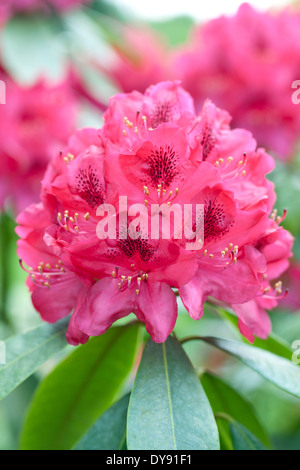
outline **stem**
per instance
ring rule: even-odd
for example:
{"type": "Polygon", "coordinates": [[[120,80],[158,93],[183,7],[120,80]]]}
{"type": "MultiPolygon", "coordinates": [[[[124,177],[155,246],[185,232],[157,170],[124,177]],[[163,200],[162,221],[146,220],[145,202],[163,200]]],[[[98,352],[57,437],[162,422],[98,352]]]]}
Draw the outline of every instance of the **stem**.
{"type": "Polygon", "coordinates": [[[181,345],[189,341],[199,340],[202,341],[203,339],[203,337],[199,336],[189,336],[180,340],[179,341],[181,345]]]}
{"type": "Polygon", "coordinates": [[[235,424],[236,422],[231,416],[223,412],[217,412],[219,413],[215,413],[215,418],[218,419],[222,419],[228,421],[230,423],[235,424]]]}

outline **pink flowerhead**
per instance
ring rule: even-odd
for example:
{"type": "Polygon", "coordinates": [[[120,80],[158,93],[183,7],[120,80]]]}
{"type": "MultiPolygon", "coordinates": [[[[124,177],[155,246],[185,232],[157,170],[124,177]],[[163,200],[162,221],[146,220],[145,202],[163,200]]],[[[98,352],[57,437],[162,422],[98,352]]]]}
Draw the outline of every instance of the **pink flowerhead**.
{"type": "Polygon", "coordinates": [[[248,129],[253,133],[259,144],[272,151],[280,158],[287,159],[292,156],[299,138],[300,120],[299,107],[292,103],[292,83],[299,78],[300,47],[298,38],[300,23],[300,12],[286,10],[276,14],[258,12],[248,4],[243,4],[233,17],[222,16],[209,22],[196,31],[190,43],[175,56],[173,66],[173,75],[182,81],[183,85],[191,94],[195,100],[198,111],[207,97],[211,98],[218,106],[228,110],[233,117],[233,125],[248,129]]]}
{"type": "MultiPolygon", "coordinates": [[[[195,115],[192,99],[176,82],[164,82],[151,87],[143,94],[136,92],[118,95],[111,99],[102,129],[85,129],[73,135],[66,150],[51,161],[42,184],[41,202],[26,209],[18,218],[18,252],[24,266],[30,266],[28,282],[34,305],[45,321],[54,322],[73,311],[67,335],[69,343],[76,344],[87,341],[88,337],[102,334],[118,319],[133,312],[143,323],[155,342],[164,342],[174,327],[177,315],[176,289],[192,318],[199,319],[203,313],[203,304],[208,297],[233,308],[240,318],[240,330],[251,340],[253,334],[264,337],[268,333],[266,323],[267,314],[251,314],[248,306],[254,304],[261,310],[275,304],[282,295],[282,286],[277,279],[287,267],[292,241],[291,236],[279,226],[281,219],[273,212],[274,188],[265,175],[273,169],[273,159],[259,148],[248,131],[229,128],[230,116],[207,101],[199,115],[195,115]],[[148,208],[163,203],[166,210],[183,210],[186,204],[202,207],[204,244],[197,249],[186,244],[187,236],[178,237],[178,227],[173,219],[168,237],[162,224],[156,239],[151,224],[154,214],[148,208]],[[108,223],[118,226],[115,238],[99,238],[99,222],[104,214],[108,223]],[[132,209],[139,206],[138,223],[132,209]],[[120,199],[128,204],[120,207],[120,199]],[[111,205],[117,210],[109,214],[111,205]],[[148,236],[143,236],[150,225],[148,236]]],[[[166,211],[161,218],[162,223],[167,218],[166,211]]]]}
{"type": "Polygon", "coordinates": [[[50,158],[66,145],[69,135],[74,130],[77,111],[77,103],[67,81],[55,86],[46,84],[43,80],[30,87],[22,87],[18,85],[8,76],[2,76],[6,86],[6,104],[0,106],[0,147],[1,163],[0,188],[0,206],[3,210],[5,203],[19,212],[30,203],[39,199],[40,183],[50,158]]]}

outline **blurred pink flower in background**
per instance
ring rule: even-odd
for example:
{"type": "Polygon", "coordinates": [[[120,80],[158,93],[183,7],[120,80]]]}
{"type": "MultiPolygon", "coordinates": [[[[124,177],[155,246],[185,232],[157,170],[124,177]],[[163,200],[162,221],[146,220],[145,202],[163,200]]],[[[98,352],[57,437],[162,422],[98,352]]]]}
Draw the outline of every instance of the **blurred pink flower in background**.
{"type": "Polygon", "coordinates": [[[126,93],[135,90],[143,92],[153,83],[157,83],[169,77],[168,66],[169,58],[166,47],[164,46],[162,38],[152,30],[144,26],[143,28],[135,26],[120,26],[120,36],[122,40],[113,41],[112,45],[117,55],[116,59],[108,73],[120,89],[126,93]]]}
{"type": "Polygon", "coordinates": [[[182,80],[183,85],[191,94],[195,100],[197,110],[201,109],[204,100],[209,97],[219,106],[229,111],[233,118],[233,126],[248,129],[252,132],[259,144],[272,151],[281,159],[289,159],[295,151],[300,131],[300,108],[292,103],[292,82],[300,77],[300,44],[299,40],[300,12],[287,9],[278,13],[258,12],[248,4],[242,4],[235,16],[229,17],[223,16],[210,21],[197,29],[188,44],[175,54],[173,66],[173,77],[182,80]]]}
{"type": "Polygon", "coordinates": [[[0,15],[3,14],[12,15],[16,13],[24,12],[43,11],[48,11],[52,8],[53,9],[62,12],[72,8],[74,8],[84,4],[90,3],[93,0],[46,0],[48,1],[40,0],[4,0],[4,5],[0,5],[0,15]]]}
{"type": "MultiPolygon", "coordinates": [[[[143,322],[155,342],[164,342],[175,326],[178,302],[172,288],[178,289],[184,304],[193,320],[203,315],[203,304],[209,296],[233,308],[239,317],[241,331],[252,342],[254,334],[266,339],[272,327],[264,308],[273,308],[282,296],[282,284],[274,281],[288,265],[293,238],[279,225],[282,219],[272,212],[275,197],[273,185],[265,179],[274,166],[273,159],[261,149],[256,150],[256,142],[248,131],[229,128],[230,116],[207,100],[199,115],[195,115],[192,98],[175,82],[164,82],[149,88],[144,95],[138,92],[117,95],[111,99],[102,130],[86,129],[74,134],[63,154],[54,154],[42,184],[41,202],[31,206],[19,215],[17,232],[21,238],[18,245],[18,255],[30,268],[28,281],[34,305],[45,321],[54,322],[70,313],[74,309],[67,336],[69,343],[76,344],[86,342],[89,337],[104,333],[114,321],[133,312],[143,322]],[[99,239],[95,231],[98,223],[97,207],[106,202],[115,205],[119,196],[127,196],[128,204],[141,203],[147,208],[152,204],[204,204],[204,246],[199,250],[186,250],[185,239],[177,239],[172,232],[168,239],[134,238],[122,239],[119,231],[115,240],[99,239]]],[[[117,213],[118,220],[122,211],[117,213]]]]}
{"type": "Polygon", "coordinates": [[[283,281],[288,288],[290,293],[286,297],[282,303],[281,308],[287,308],[291,310],[296,312],[300,310],[300,292],[299,288],[300,284],[300,262],[297,260],[293,260],[289,269],[288,269],[283,277],[283,281]]]}
{"type": "Polygon", "coordinates": [[[74,131],[77,114],[77,100],[67,80],[61,84],[55,85],[47,84],[45,80],[41,80],[33,86],[22,87],[5,74],[2,74],[1,78],[6,84],[6,104],[0,106],[0,155],[1,163],[0,186],[0,207],[3,211],[5,205],[18,212],[23,209],[30,203],[38,200],[41,186],[41,181],[49,160],[65,146],[69,136],[74,131]]]}

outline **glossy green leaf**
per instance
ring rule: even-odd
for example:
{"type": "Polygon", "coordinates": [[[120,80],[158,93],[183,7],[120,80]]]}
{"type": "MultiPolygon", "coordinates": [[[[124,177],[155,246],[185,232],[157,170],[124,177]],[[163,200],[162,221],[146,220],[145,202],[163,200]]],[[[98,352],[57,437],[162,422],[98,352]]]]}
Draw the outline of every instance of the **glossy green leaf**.
{"type": "Polygon", "coordinates": [[[66,347],[67,343],[65,336],[66,330],[70,318],[61,320],[53,325],[46,323],[28,332],[14,336],[5,341],[6,364],[0,366],[0,399],[5,397],[27,378],[35,372],[38,368],[59,351],[66,347]]]}
{"type": "Polygon", "coordinates": [[[288,360],[256,347],[239,342],[223,339],[211,337],[202,337],[202,340],[236,357],[272,383],[283,390],[299,398],[300,398],[300,369],[298,365],[293,364],[292,360],[288,361],[288,360]]]}
{"type": "Polygon", "coordinates": [[[87,432],[74,448],[74,450],[121,450],[125,448],[126,444],[126,433],[127,413],[129,402],[130,394],[128,394],[108,409],[87,432]]]}
{"type": "Polygon", "coordinates": [[[44,449],[71,449],[100,416],[113,402],[120,390],[132,367],[136,351],[139,327],[136,323],[127,326],[110,328],[104,335],[90,339],[87,344],[77,347],[72,354],[50,373],[41,384],[30,407],[21,441],[23,449],[31,449],[35,450],[44,449]]]}
{"type": "Polygon", "coordinates": [[[266,433],[258,419],[250,402],[249,402],[221,379],[209,373],[204,373],[201,378],[201,382],[212,407],[215,414],[224,413],[229,415],[234,419],[238,421],[245,426],[259,439],[267,446],[271,446],[266,433]]]}
{"type": "MultiPolygon", "coordinates": [[[[256,337],[254,341],[253,346],[266,350],[272,353],[285,358],[290,359],[292,355],[292,351],[289,345],[286,341],[275,334],[271,332],[266,340],[261,339],[256,337]]],[[[239,333],[239,335],[245,343],[249,344],[248,340],[244,336],[240,334],[238,326],[238,318],[233,314],[223,309],[219,308],[218,307],[218,311],[222,317],[230,322],[235,328],[239,333]]]]}
{"type": "Polygon", "coordinates": [[[235,422],[230,424],[230,432],[233,444],[234,450],[268,450],[249,430],[239,423],[235,422]]]}
{"type": "Polygon", "coordinates": [[[137,374],[130,401],[128,416],[127,435],[128,449],[133,450],[196,450],[219,449],[218,431],[211,407],[195,371],[183,349],[176,339],[169,337],[165,344],[157,344],[149,340],[144,351],[137,374]]]}

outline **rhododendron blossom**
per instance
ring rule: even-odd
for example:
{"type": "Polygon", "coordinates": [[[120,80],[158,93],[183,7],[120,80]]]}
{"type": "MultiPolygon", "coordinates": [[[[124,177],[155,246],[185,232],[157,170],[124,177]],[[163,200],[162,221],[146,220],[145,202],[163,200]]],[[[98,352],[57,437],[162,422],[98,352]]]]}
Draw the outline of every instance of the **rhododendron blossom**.
{"type": "Polygon", "coordinates": [[[2,75],[6,88],[6,104],[0,107],[0,133],[1,139],[0,148],[1,164],[0,187],[0,206],[2,210],[5,204],[17,211],[24,209],[28,204],[39,200],[40,183],[50,159],[61,147],[66,144],[69,136],[75,128],[75,120],[77,113],[77,100],[67,81],[57,85],[50,85],[41,80],[33,86],[27,87],[18,86],[8,75],[2,75]]]}
{"type": "Polygon", "coordinates": [[[248,4],[243,4],[232,18],[224,16],[212,20],[196,30],[189,43],[180,51],[176,52],[173,62],[173,76],[182,80],[182,84],[191,94],[195,100],[197,110],[201,109],[203,103],[207,97],[211,98],[217,105],[229,111],[233,118],[233,125],[248,129],[253,133],[259,144],[276,153],[279,158],[287,159],[294,154],[299,137],[300,121],[299,109],[292,101],[292,83],[299,78],[300,48],[299,38],[300,16],[299,11],[285,10],[279,13],[258,12],[248,4]]]}
{"type": "MultiPolygon", "coordinates": [[[[162,343],[173,330],[177,315],[176,290],[193,320],[203,315],[203,303],[209,298],[225,304],[238,313],[241,332],[253,342],[253,335],[266,338],[271,328],[265,309],[272,308],[284,294],[279,277],[287,267],[293,238],[280,225],[282,218],[273,211],[275,197],[273,185],[265,177],[274,167],[273,159],[262,149],[256,149],[256,142],[248,131],[241,129],[230,129],[230,115],[206,101],[199,115],[195,114],[192,98],[177,82],[164,82],[151,87],[143,94],[137,91],[113,97],[104,116],[105,123],[101,129],[83,129],[72,136],[66,149],[52,158],[42,183],[41,202],[30,206],[19,215],[17,232],[20,236],[18,251],[23,268],[29,272],[28,285],[32,293],[32,302],[45,321],[54,322],[73,311],[67,334],[68,341],[73,345],[86,342],[89,337],[102,334],[118,319],[132,313],[143,322],[154,341],[162,343]],[[176,237],[171,229],[169,238],[148,236],[143,238],[143,220],[130,226],[137,214],[118,206],[120,198],[126,198],[128,206],[162,204],[183,209],[185,204],[202,205],[204,239],[200,250],[187,249],[187,236],[176,237]],[[119,221],[116,239],[97,237],[97,227],[104,213],[97,210],[105,204],[115,207],[116,212],[107,216],[119,221]],[[122,237],[123,230],[131,230],[136,236],[122,237]]],[[[151,211],[142,211],[150,227],[151,211]]],[[[198,224],[191,210],[192,230],[198,224]]]]}

